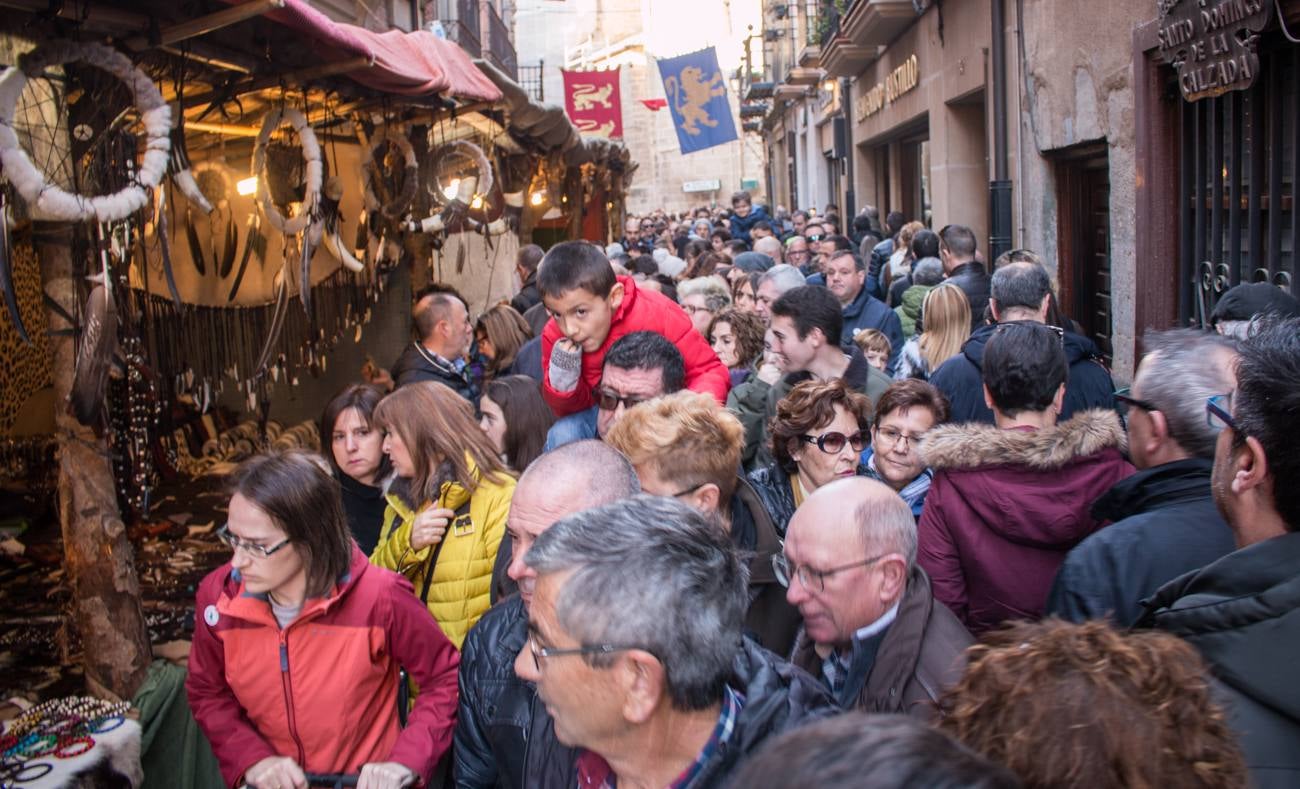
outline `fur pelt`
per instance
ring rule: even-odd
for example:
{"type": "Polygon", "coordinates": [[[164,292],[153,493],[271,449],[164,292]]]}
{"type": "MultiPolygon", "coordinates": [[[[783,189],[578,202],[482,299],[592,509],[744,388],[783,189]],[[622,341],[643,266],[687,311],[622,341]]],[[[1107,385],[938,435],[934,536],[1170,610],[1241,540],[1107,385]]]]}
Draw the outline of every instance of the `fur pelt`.
{"type": "Polygon", "coordinates": [[[947,425],[928,432],[920,449],[923,459],[933,469],[963,469],[990,466],[1013,465],[1044,471],[1060,469],[1076,459],[1089,456],[1107,448],[1115,448],[1124,451],[1126,447],[1126,435],[1116,413],[1110,410],[1097,409],[1080,412],[1068,421],[1047,429],[1032,431],[1003,430],[991,425],[975,423],[947,425]]]}

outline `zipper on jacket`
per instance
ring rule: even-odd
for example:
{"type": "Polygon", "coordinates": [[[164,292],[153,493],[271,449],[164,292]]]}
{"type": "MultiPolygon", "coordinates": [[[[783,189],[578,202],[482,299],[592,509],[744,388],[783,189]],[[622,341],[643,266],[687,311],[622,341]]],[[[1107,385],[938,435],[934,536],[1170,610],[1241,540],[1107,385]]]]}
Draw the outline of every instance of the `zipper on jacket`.
{"type": "Polygon", "coordinates": [[[296,728],[296,720],[292,698],[292,685],[289,670],[289,662],[286,632],[282,630],[280,634],[279,652],[283,694],[285,701],[288,725],[290,733],[298,749],[298,763],[301,768],[306,770],[305,750],[296,728]]]}

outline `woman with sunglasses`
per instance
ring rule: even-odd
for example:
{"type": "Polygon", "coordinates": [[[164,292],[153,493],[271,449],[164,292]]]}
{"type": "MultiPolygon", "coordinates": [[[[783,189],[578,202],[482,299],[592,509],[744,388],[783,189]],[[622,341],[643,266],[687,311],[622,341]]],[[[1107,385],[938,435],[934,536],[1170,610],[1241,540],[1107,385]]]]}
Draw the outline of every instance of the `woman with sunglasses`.
{"type": "Polygon", "coordinates": [[[795,386],[776,406],[776,413],[769,425],[770,450],[775,462],[750,473],[749,480],[761,498],[779,532],[783,535],[795,510],[812,492],[834,480],[863,473],[858,457],[867,446],[872,404],[866,396],[854,391],[841,379],[826,382],[806,381],[795,386]]]}
{"type": "Polygon", "coordinates": [[[350,536],[337,486],[320,458],[300,450],[256,456],[243,464],[233,477],[227,524],[217,533],[234,550],[230,561],[204,578],[196,597],[197,618],[186,683],[190,708],[216,754],[225,783],[271,789],[307,786],[305,773],[360,773],[360,786],[394,789],[412,782],[426,785],[439,759],[450,749],[456,709],[459,656],[400,576],[370,565],[350,536]],[[400,667],[405,669],[421,690],[403,730],[395,702],[400,667]]]}

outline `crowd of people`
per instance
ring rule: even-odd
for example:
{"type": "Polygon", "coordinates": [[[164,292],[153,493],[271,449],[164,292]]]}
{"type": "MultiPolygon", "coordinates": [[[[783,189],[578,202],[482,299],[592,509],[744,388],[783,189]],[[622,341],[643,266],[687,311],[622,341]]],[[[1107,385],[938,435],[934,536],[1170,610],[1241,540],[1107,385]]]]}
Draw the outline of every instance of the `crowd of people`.
{"type": "Polygon", "coordinates": [[[323,407],[321,457],[298,451],[257,456],[235,474],[223,537],[233,555],[199,587],[187,693],[229,786],[304,789],[311,775],[354,773],[363,789],[422,786],[594,789],[814,786],[1033,788],[1295,786],[1300,778],[1300,700],[1285,668],[1300,639],[1300,423],[1300,304],[1270,285],[1240,285],[1218,302],[1210,330],[1149,331],[1132,384],[1117,391],[1097,347],[1060,309],[1048,268],[1032,250],[1013,250],[987,265],[971,229],[954,223],[939,229],[867,207],[844,226],[834,210],[769,214],[742,191],[726,209],[630,218],[618,244],[573,241],[519,250],[517,295],[474,316],[454,289],[435,284],[414,295],[412,342],[323,407]]]}

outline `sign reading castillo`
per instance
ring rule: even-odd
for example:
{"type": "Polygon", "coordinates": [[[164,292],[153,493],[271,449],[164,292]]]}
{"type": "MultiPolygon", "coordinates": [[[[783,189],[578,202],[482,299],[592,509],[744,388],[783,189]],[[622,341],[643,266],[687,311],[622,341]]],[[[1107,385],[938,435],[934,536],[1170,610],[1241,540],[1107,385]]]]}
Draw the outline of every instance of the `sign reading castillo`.
{"type": "Polygon", "coordinates": [[[1252,85],[1259,71],[1259,61],[1256,47],[1260,33],[1268,23],[1273,6],[1273,0],[1157,0],[1159,16],[1158,45],[1162,58],[1177,70],[1182,94],[1186,100],[1193,101],[1247,88],[1252,85]]]}

